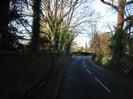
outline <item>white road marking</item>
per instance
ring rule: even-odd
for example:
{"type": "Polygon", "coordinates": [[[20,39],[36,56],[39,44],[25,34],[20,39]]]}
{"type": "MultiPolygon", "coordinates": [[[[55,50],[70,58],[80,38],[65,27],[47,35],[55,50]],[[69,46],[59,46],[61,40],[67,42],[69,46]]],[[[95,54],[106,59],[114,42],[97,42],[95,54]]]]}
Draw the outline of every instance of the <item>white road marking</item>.
{"type": "Polygon", "coordinates": [[[84,55],[83,58],[84,59],[85,59],[84,55]]]}
{"type": "Polygon", "coordinates": [[[85,64],[85,61],[83,59],[83,66],[87,71],[89,74],[89,75],[93,75],[92,74],[88,69],[85,68],[87,68],[85,64]]]}
{"type": "Polygon", "coordinates": [[[92,73],[87,69],[86,69],[89,74],[92,75],[92,73]]]}
{"type": "Polygon", "coordinates": [[[111,93],[111,91],[99,80],[95,77],[95,80],[104,88],[107,92],[111,93]]]}
{"type": "Polygon", "coordinates": [[[83,65],[84,68],[87,68],[86,65],[83,65]]]}
{"type": "Polygon", "coordinates": [[[83,60],[83,66],[85,64],[83,60]]]}

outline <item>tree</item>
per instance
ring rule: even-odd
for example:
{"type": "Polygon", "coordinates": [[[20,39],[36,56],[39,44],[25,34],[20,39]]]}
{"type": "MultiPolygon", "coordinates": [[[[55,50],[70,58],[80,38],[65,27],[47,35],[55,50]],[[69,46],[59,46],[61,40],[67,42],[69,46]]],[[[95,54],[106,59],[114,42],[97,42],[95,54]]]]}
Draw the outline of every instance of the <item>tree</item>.
{"type": "Polygon", "coordinates": [[[27,3],[27,1],[25,0],[2,0],[0,4],[0,10],[1,14],[0,19],[0,35],[1,39],[0,37],[1,41],[0,39],[1,43],[0,41],[1,44],[0,44],[1,49],[6,50],[15,50],[16,43],[17,44],[19,44],[19,39],[24,39],[24,38],[16,34],[22,33],[19,32],[19,28],[17,28],[20,24],[20,23],[24,25],[27,21],[24,19],[22,14],[23,12],[23,10],[27,3]],[[24,4],[25,2],[26,4],[24,4]]]}
{"type": "Polygon", "coordinates": [[[8,30],[7,32],[8,28],[8,24],[9,20],[8,18],[9,14],[9,6],[10,0],[1,0],[0,3],[0,14],[1,12],[0,19],[0,32],[1,38],[1,42],[0,46],[1,44],[1,49],[8,49],[8,30]]]}
{"type": "Polygon", "coordinates": [[[75,9],[79,2],[78,0],[70,0],[72,1],[66,0],[47,0],[43,3],[43,7],[46,8],[42,11],[45,13],[42,13],[42,26],[41,30],[42,34],[45,38],[47,38],[49,49],[50,51],[51,49],[54,50],[56,52],[62,52],[67,49],[67,51],[70,47],[74,38],[75,38],[75,34],[70,30],[70,27],[71,21],[73,17],[73,13],[75,10],[75,9]]]}
{"type": "Polygon", "coordinates": [[[115,9],[118,13],[117,15],[118,17],[117,25],[116,28],[115,33],[112,38],[111,43],[112,54],[114,62],[120,64],[118,63],[122,63],[120,61],[124,55],[125,54],[124,49],[125,51],[126,41],[123,39],[126,39],[126,32],[124,28],[124,23],[128,21],[126,20],[130,20],[133,16],[127,16],[124,20],[125,14],[125,10],[126,6],[127,6],[133,3],[133,0],[128,1],[124,0],[117,0],[118,4],[118,6],[116,5],[114,5],[114,1],[112,0],[112,4],[111,2],[104,1],[106,0],[101,0],[102,3],[103,1],[103,3],[108,5],[115,9]]]}
{"type": "Polygon", "coordinates": [[[123,29],[124,22],[131,19],[133,16],[127,16],[124,20],[124,17],[125,11],[124,11],[126,7],[127,6],[131,4],[133,4],[133,1],[132,0],[126,1],[128,0],[117,0],[118,2],[118,6],[117,6],[113,4],[114,0],[112,0],[112,3],[108,2],[104,0],[101,0],[101,2],[103,2],[105,4],[110,6],[115,9],[118,13],[117,16],[118,14],[117,28],[117,29],[121,29],[119,30],[123,29]]]}
{"type": "Polygon", "coordinates": [[[33,3],[33,20],[32,33],[31,47],[31,48],[33,51],[37,51],[38,49],[39,38],[40,30],[40,19],[41,7],[40,9],[41,5],[41,0],[34,0],[33,3]]]}
{"type": "Polygon", "coordinates": [[[95,58],[95,61],[103,64],[107,64],[108,62],[111,58],[111,52],[109,47],[109,43],[111,36],[110,37],[109,33],[105,33],[101,34],[95,33],[93,36],[92,40],[91,41],[90,50],[96,55],[92,57],[95,58]]]}

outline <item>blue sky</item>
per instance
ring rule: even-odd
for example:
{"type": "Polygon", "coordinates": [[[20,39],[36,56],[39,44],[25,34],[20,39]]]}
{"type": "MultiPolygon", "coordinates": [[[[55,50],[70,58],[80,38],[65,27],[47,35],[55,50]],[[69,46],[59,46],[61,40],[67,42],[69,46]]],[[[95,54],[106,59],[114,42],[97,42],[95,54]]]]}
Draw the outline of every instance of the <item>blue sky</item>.
{"type": "MultiPolygon", "coordinates": [[[[88,2],[85,3],[85,4],[82,4],[82,7],[79,7],[79,11],[81,11],[82,12],[82,14],[85,14],[85,15],[82,16],[85,16],[87,12],[88,13],[87,15],[89,14],[90,10],[95,10],[95,13],[91,17],[86,17],[86,20],[88,18],[88,20],[90,20],[93,19],[96,20],[97,22],[94,23],[96,24],[97,30],[99,33],[102,33],[102,32],[109,32],[111,30],[109,29],[109,25],[113,29],[113,26],[115,26],[116,25],[116,21],[117,21],[117,15],[116,15],[117,13],[115,12],[115,10],[112,9],[112,8],[102,3],[102,2],[100,2],[100,0],[96,0],[94,2],[91,3],[90,4],[91,0],[87,0],[88,2]],[[89,6],[89,7],[86,7],[86,6],[89,6]]],[[[84,31],[81,31],[81,32],[84,32],[82,34],[79,34],[79,36],[75,39],[75,41],[79,46],[86,46],[86,42],[89,45],[90,39],[91,39],[91,27],[90,27],[90,22],[87,23],[85,23],[80,26],[80,28],[84,28],[84,31]]],[[[84,19],[85,17],[83,19],[84,19]]],[[[78,17],[78,16],[77,16],[78,17]]]]}

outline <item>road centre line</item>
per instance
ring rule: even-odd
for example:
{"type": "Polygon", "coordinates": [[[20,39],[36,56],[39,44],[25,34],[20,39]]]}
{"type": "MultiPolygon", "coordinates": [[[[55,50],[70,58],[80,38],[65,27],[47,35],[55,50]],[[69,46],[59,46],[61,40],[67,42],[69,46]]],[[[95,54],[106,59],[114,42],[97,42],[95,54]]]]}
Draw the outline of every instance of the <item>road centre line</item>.
{"type": "Polygon", "coordinates": [[[84,61],[83,62],[83,67],[86,68],[87,68],[84,61]]]}
{"type": "Polygon", "coordinates": [[[92,73],[87,69],[86,69],[89,74],[92,75],[92,73]]]}
{"type": "Polygon", "coordinates": [[[83,62],[83,66],[85,64],[84,60],[83,62]]]}
{"type": "Polygon", "coordinates": [[[107,92],[111,93],[111,91],[99,80],[95,77],[95,80],[104,88],[107,92]]]}
{"type": "Polygon", "coordinates": [[[91,76],[92,74],[87,68],[83,59],[83,66],[87,71],[91,76]]]}
{"type": "Polygon", "coordinates": [[[84,68],[87,68],[86,65],[83,65],[84,68]]]}

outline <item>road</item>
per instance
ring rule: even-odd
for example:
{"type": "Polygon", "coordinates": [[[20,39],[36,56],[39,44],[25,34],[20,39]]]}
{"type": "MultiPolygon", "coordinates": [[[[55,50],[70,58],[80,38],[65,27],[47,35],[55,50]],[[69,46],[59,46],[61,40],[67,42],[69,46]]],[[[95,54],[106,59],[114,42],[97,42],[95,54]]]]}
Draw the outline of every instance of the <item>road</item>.
{"type": "Polygon", "coordinates": [[[60,86],[60,91],[59,91],[57,99],[133,99],[133,86],[132,88],[133,82],[126,78],[116,74],[97,65],[96,65],[90,60],[90,56],[73,56],[73,61],[71,65],[68,69],[65,76],[64,81],[60,86]]]}

